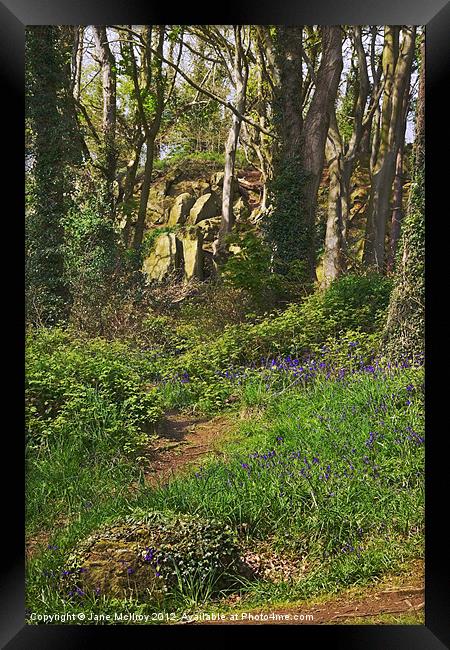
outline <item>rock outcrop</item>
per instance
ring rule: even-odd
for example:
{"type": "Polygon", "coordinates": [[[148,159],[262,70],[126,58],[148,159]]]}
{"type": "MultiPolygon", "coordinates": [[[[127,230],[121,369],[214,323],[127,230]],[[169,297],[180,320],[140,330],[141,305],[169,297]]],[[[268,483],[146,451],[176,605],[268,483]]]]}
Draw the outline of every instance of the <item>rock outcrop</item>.
{"type": "Polygon", "coordinates": [[[167,222],[169,226],[182,225],[185,223],[189,215],[191,209],[196,201],[195,197],[188,193],[189,192],[184,192],[176,197],[173,205],[170,210],[168,222],[167,222]]]}
{"type": "MultiPolygon", "coordinates": [[[[148,281],[163,281],[176,271],[187,281],[193,278],[203,279],[209,275],[214,267],[209,262],[212,252],[212,245],[216,238],[220,227],[223,180],[224,175],[223,171],[213,171],[206,165],[194,165],[193,168],[171,170],[154,181],[150,192],[146,223],[147,231],[165,225],[175,228],[172,233],[163,233],[157,238],[152,250],[145,259],[142,269],[148,281]]],[[[250,213],[247,189],[242,191],[237,180],[233,178],[233,210],[237,225],[249,219],[250,213]]]]}
{"type": "Polygon", "coordinates": [[[187,281],[194,277],[201,280],[203,279],[203,234],[201,228],[195,227],[185,227],[177,233],[182,246],[183,262],[183,278],[187,281]]]}
{"type": "Polygon", "coordinates": [[[173,271],[181,267],[182,253],[182,247],[180,242],[177,238],[174,233],[162,233],[157,238],[150,253],[144,260],[142,270],[149,279],[157,281],[162,281],[168,277],[173,271]]]}
{"type": "Polygon", "coordinates": [[[200,196],[191,209],[186,222],[190,225],[195,225],[202,221],[216,216],[220,213],[221,207],[219,198],[216,193],[211,192],[200,196]]]}

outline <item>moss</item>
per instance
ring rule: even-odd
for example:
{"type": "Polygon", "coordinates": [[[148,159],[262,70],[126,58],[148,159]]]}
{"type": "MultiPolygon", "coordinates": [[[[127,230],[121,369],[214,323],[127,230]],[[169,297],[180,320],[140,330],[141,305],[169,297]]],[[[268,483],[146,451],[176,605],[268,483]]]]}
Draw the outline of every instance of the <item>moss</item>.
{"type": "Polygon", "coordinates": [[[167,592],[191,580],[207,580],[219,590],[226,583],[227,575],[239,570],[237,541],[232,529],[217,522],[190,515],[178,515],[155,512],[146,513],[139,511],[124,521],[108,525],[95,532],[78,546],[67,559],[67,569],[62,589],[69,595],[81,591],[85,594],[101,594],[120,598],[133,596],[140,599],[160,601],[167,592]]]}

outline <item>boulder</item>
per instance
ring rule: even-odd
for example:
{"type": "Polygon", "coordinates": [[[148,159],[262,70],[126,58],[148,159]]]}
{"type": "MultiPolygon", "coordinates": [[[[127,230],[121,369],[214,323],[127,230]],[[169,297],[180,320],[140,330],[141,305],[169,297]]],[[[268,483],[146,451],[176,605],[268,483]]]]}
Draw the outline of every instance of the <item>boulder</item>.
{"type": "Polygon", "coordinates": [[[223,188],[224,172],[222,171],[221,171],[213,173],[210,180],[211,187],[216,190],[219,189],[223,188]]]}
{"type": "Polygon", "coordinates": [[[221,217],[219,216],[199,222],[198,226],[201,230],[203,234],[203,242],[212,242],[216,238],[218,231],[220,227],[221,217]]]}
{"type": "Polygon", "coordinates": [[[207,520],[195,515],[180,515],[140,511],[122,521],[103,526],[80,543],[66,559],[60,587],[64,597],[78,600],[83,597],[108,596],[122,599],[131,596],[145,602],[161,602],[168,590],[178,585],[180,579],[188,584],[194,578],[210,579],[218,593],[226,583],[225,573],[238,573],[241,568],[236,536],[229,527],[213,520],[207,520]]]}
{"type": "Polygon", "coordinates": [[[200,179],[201,180],[194,181],[192,184],[192,188],[195,195],[199,197],[208,193],[211,193],[211,188],[209,183],[205,181],[200,179]]]}
{"type": "Polygon", "coordinates": [[[142,270],[149,280],[161,281],[167,277],[175,269],[180,268],[181,260],[181,252],[180,245],[173,233],[163,233],[158,236],[151,252],[144,261],[142,270]]]}
{"type": "Polygon", "coordinates": [[[219,200],[216,193],[212,192],[203,195],[199,198],[197,200],[191,209],[188,217],[186,221],[187,225],[195,225],[201,221],[219,215],[221,209],[219,200]]]}
{"type": "Polygon", "coordinates": [[[193,206],[196,200],[191,194],[186,192],[179,195],[175,198],[175,202],[170,210],[168,221],[168,226],[180,225],[184,224],[189,214],[190,210],[193,206]]]}
{"type": "Polygon", "coordinates": [[[182,248],[184,275],[184,279],[187,281],[193,278],[203,279],[203,251],[202,247],[203,241],[203,234],[201,228],[197,227],[186,227],[177,232],[182,248]]]}
{"type": "Polygon", "coordinates": [[[144,560],[151,555],[151,538],[148,527],[144,523],[126,526],[120,525],[112,526],[92,535],[80,545],[76,552],[69,556],[65,570],[62,588],[68,597],[87,596],[126,598],[132,596],[158,602],[161,601],[167,588],[157,565],[152,561],[144,560]]]}
{"type": "Polygon", "coordinates": [[[236,221],[244,221],[248,219],[250,215],[250,210],[247,202],[246,202],[241,195],[233,205],[233,211],[236,221]]]}
{"type": "MultiPolygon", "coordinates": [[[[215,192],[220,195],[222,194],[224,177],[224,172],[220,171],[213,174],[210,180],[211,189],[215,192]]],[[[239,185],[238,181],[234,177],[232,180],[232,191],[233,197],[237,198],[240,194],[239,185]]]]}
{"type": "Polygon", "coordinates": [[[160,181],[151,186],[149,196],[147,207],[147,213],[156,213],[160,215],[164,214],[164,207],[163,203],[165,196],[165,183],[160,181]]]}

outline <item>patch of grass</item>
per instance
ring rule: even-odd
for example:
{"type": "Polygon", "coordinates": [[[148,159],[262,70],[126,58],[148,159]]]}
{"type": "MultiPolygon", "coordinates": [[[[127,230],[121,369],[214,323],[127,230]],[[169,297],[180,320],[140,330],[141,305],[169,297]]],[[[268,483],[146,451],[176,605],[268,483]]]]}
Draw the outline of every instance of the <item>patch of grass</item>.
{"type": "Polygon", "coordinates": [[[150,494],[149,504],[159,506],[163,503],[175,510],[200,512],[206,516],[215,515],[235,525],[246,524],[253,535],[262,538],[268,534],[277,533],[281,546],[285,545],[284,536],[297,548],[309,551],[314,548],[322,554],[339,552],[346,543],[354,550],[379,527],[392,526],[392,532],[406,533],[421,520],[423,501],[423,443],[422,400],[420,392],[420,370],[411,369],[384,374],[378,378],[362,375],[351,376],[345,381],[317,380],[307,389],[288,392],[272,400],[263,420],[242,424],[242,441],[228,450],[229,462],[210,461],[196,477],[171,482],[164,490],[150,494]],[[406,387],[417,385],[415,397],[406,387]]]}
{"type": "Polygon", "coordinates": [[[425,625],[425,618],[424,609],[391,614],[390,613],[380,614],[375,616],[359,617],[355,617],[336,621],[336,624],[347,625],[425,625]]]}
{"type": "MultiPolygon", "coordinates": [[[[101,404],[88,409],[96,418],[72,422],[59,438],[54,435],[51,447],[30,451],[27,493],[30,531],[69,514],[69,526],[54,533],[50,548],[29,562],[27,600],[32,611],[112,611],[126,605],[102,598],[65,603],[55,588],[69,552],[87,535],[105,523],[136,512],[165,511],[194,514],[228,524],[239,533],[242,549],[249,548],[258,540],[270,540],[273,550],[305,563],[307,572],[299,579],[280,582],[258,579],[242,579],[238,589],[246,606],[308,599],[324,593],[331,594],[350,586],[367,584],[402,565],[407,560],[423,557],[424,493],[424,429],[423,367],[390,368],[382,365],[342,373],[330,372],[326,365],[307,382],[292,382],[293,373],[268,381],[272,369],[252,370],[233,383],[224,378],[220,380],[229,395],[230,387],[238,392],[238,405],[255,416],[243,419],[232,440],[223,446],[223,458],[208,458],[197,469],[175,478],[162,488],[151,488],[140,482],[140,470],[107,435],[117,414],[109,408],[102,414],[101,404]]],[[[208,584],[181,582],[178,591],[164,601],[161,611],[167,612],[202,606],[209,598],[208,584]]],[[[202,379],[159,386],[164,404],[199,401],[202,379]]],[[[146,603],[130,603],[130,607],[145,611],[146,603]]],[[[205,390],[201,398],[214,400],[205,390]]]]}

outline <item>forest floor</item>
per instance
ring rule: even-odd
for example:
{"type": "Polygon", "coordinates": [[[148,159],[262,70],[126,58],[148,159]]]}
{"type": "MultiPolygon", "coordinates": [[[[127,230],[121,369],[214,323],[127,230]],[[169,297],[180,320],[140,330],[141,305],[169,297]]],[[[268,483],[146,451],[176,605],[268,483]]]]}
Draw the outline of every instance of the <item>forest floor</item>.
{"type": "Polygon", "coordinates": [[[386,576],[376,585],[350,588],[332,597],[324,596],[320,599],[314,599],[281,607],[277,606],[231,612],[225,615],[225,620],[196,622],[199,624],[241,624],[264,625],[271,624],[292,624],[296,625],[339,624],[424,624],[424,562],[420,560],[409,563],[407,570],[400,575],[386,576]]]}
{"type": "MultiPolygon", "coordinates": [[[[418,560],[408,563],[401,575],[387,575],[374,585],[355,587],[342,591],[338,594],[295,603],[282,603],[247,609],[240,597],[232,596],[221,604],[222,620],[205,620],[207,612],[202,618],[183,622],[189,624],[218,625],[239,624],[295,624],[424,624],[424,561],[418,560]]],[[[212,418],[172,412],[167,412],[158,432],[158,440],[149,446],[145,454],[144,468],[145,482],[151,486],[162,486],[176,476],[184,474],[210,455],[226,455],[222,448],[225,441],[230,439],[236,429],[236,417],[246,417],[235,413],[212,418]]],[[[50,532],[42,531],[27,541],[27,557],[33,556],[48,543],[50,532]]],[[[263,552],[254,556],[277,570],[279,557],[265,558],[263,552]]],[[[290,573],[292,567],[282,565],[281,570],[290,573]]],[[[137,489],[138,485],[131,485],[131,490],[137,489]]],[[[61,526],[67,525],[66,521],[60,521],[61,526]]],[[[256,554],[261,552],[255,548],[256,554]]]]}
{"type": "MultiPolygon", "coordinates": [[[[283,607],[253,609],[245,612],[234,609],[240,602],[230,602],[230,613],[225,614],[225,620],[207,621],[192,621],[193,624],[219,625],[248,624],[414,624],[424,624],[424,566],[421,560],[410,564],[407,571],[400,575],[388,576],[375,586],[349,589],[332,598],[309,601],[283,607]]],[[[230,435],[234,428],[230,417],[221,415],[212,419],[168,412],[159,433],[158,443],[149,450],[149,463],[146,470],[146,481],[152,485],[162,485],[176,475],[186,471],[208,454],[223,455],[219,445],[230,435]]]]}
{"type": "MultiPolygon", "coordinates": [[[[187,471],[191,466],[209,454],[220,455],[225,455],[218,447],[232,430],[232,423],[229,416],[221,415],[213,418],[188,415],[172,411],[166,413],[158,431],[158,440],[143,453],[145,481],[150,486],[162,486],[175,476],[187,471]]],[[[54,531],[53,526],[48,529],[37,532],[26,539],[26,557],[30,559],[35,556],[47,546],[54,531]]],[[[66,527],[70,522],[70,518],[63,518],[57,521],[58,526],[66,527]]],[[[137,483],[130,486],[132,492],[140,488],[137,483]]]]}

